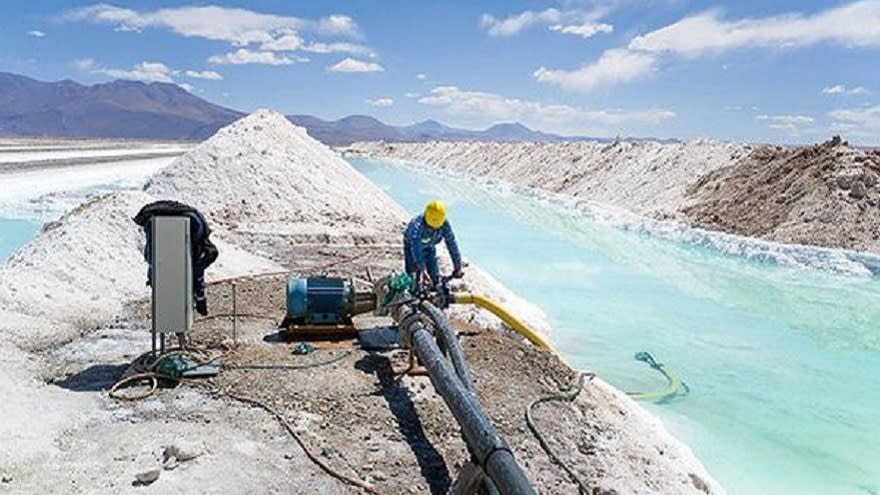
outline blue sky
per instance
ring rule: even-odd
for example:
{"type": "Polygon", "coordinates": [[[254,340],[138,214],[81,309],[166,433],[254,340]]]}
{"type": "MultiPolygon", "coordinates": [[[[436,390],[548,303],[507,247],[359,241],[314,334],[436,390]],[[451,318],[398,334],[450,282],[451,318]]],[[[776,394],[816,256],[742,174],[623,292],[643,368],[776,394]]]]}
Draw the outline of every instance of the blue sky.
{"type": "Polygon", "coordinates": [[[452,125],[476,128],[514,120],[548,132],[607,136],[708,137],[736,140],[795,143],[821,141],[836,133],[861,144],[880,144],[880,0],[842,1],[748,1],[721,3],[690,0],[632,0],[437,2],[356,0],[343,2],[246,1],[203,3],[164,1],[97,3],[48,0],[36,2],[3,2],[0,6],[0,69],[45,80],[72,79],[86,84],[124,78],[177,83],[210,101],[244,111],[264,107],[334,119],[354,113],[369,114],[393,124],[407,124],[430,118],[452,125]]]}

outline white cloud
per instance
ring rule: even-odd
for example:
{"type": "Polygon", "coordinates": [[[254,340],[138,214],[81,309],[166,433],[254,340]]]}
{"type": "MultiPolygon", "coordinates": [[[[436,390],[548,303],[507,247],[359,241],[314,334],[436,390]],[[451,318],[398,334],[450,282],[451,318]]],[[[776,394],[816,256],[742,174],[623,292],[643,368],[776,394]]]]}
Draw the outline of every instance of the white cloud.
{"type": "Polygon", "coordinates": [[[609,24],[592,22],[588,21],[581,24],[567,25],[558,24],[554,25],[549,28],[552,31],[579,36],[586,39],[600,33],[609,33],[613,32],[613,26],[609,24]]]}
{"type": "Polygon", "coordinates": [[[105,75],[115,79],[134,80],[150,82],[155,82],[174,83],[173,76],[176,72],[166,65],[159,62],[142,62],[136,65],[131,69],[127,70],[123,69],[107,68],[95,66],[93,60],[89,70],[93,73],[105,75]]]}
{"type": "Polygon", "coordinates": [[[226,65],[260,64],[267,65],[289,65],[298,62],[308,61],[306,59],[296,58],[292,58],[285,55],[280,55],[275,52],[267,51],[253,51],[243,48],[233,52],[209,57],[208,62],[213,64],[226,65]]]}
{"type": "Polygon", "coordinates": [[[849,95],[853,96],[858,95],[866,95],[870,93],[865,87],[859,86],[852,88],[848,88],[844,85],[839,84],[823,88],[822,93],[830,95],[849,95]]]}
{"type": "Polygon", "coordinates": [[[540,23],[559,23],[562,18],[560,11],[554,8],[550,8],[542,11],[527,11],[501,19],[499,19],[489,14],[484,14],[481,18],[481,26],[485,28],[490,36],[509,36],[517,34],[524,29],[529,26],[540,23]]]}
{"type": "Polygon", "coordinates": [[[675,113],[669,110],[657,109],[630,112],[618,110],[590,110],[562,104],[551,104],[505,97],[494,93],[462,90],[454,86],[440,86],[433,88],[429,94],[420,98],[419,103],[440,107],[447,113],[455,116],[467,124],[484,125],[499,121],[519,121],[529,126],[553,132],[568,133],[607,133],[604,127],[633,123],[656,124],[675,117],[675,113]]]}
{"type": "Polygon", "coordinates": [[[407,98],[417,98],[421,96],[419,93],[411,92],[407,92],[403,95],[407,98]]]}
{"type": "Polygon", "coordinates": [[[369,47],[345,42],[307,42],[299,34],[303,32],[359,38],[360,34],[357,24],[350,16],[336,14],[315,20],[256,12],[246,9],[215,6],[190,6],[166,8],[150,11],[141,11],[104,4],[95,5],[73,9],[62,15],[61,20],[69,22],[86,22],[114,25],[115,30],[138,32],[148,28],[168,29],[182,36],[228,42],[242,49],[224,55],[211,57],[211,63],[224,64],[250,64],[285,65],[306,60],[289,54],[275,55],[270,52],[292,52],[300,50],[318,53],[344,53],[371,54],[369,47]]]}
{"type": "Polygon", "coordinates": [[[260,44],[260,50],[265,51],[294,51],[302,47],[303,43],[303,39],[295,33],[290,32],[260,44]]]}
{"type": "Polygon", "coordinates": [[[214,71],[207,70],[203,71],[198,71],[188,70],[184,72],[187,77],[198,79],[213,80],[221,80],[223,79],[222,75],[214,71]]]}
{"type": "Polygon", "coordinates": [[[95,60],[91,58],[83,58],[74,60],[73,65],[78,69],[84,71],[90,70],[96,66],[95,60]]]}
{"type": "Polygon", "coordinates": [[[580,36],[586,39],[600,33],[609,33],[613,31],[613,26],[609,24],[596,22],[610,11],[613,5],[604,5],[592,11],[573,9],[560,10],[553,8],[537,11],[528,10],[502,18],[498,18],[489,14],[483,14],[480,23],[490,36],[513,36],[534,25],[544,24],[549,25],[550,31],[580,36]]]}
{"type": "Polygon", "coordinates": [[[385,69],[380,65],[376,63],[357,60],[349,57],[328,68],[328,70],[336,72],[344,72],[353,73],[358,72],[362,73],[371,72],[381,72],[385,69]]]}
{"type": "Polygon", "coordinates": [[[318,24],[319,31],[331,34],[340,34],[354,36],[358,36],[358,28],[352,17],[336,14],[321,19],[318,24]]]}
{"type": "Polygon", "coordinates": [[[70,10],[62,16],[62,20],[112,24],[124,30],[141,30],[145,28],[166,28],[186,37],[196,37],[229,42],[242,46],[254,43],[265,43],[301,30],[348,36],[359,36],[358,27],[352,18],[344,15],[332,15],[315,21],[294,17],[260,13],[245,9],[214,6],[190,6],[166,8],[150,11],[139,11],[106,4],[97,4],[70,10]]]}
{"type": "Polygon", "coordinates": [[[866,108],[852,109],[837,109],[829,112],[829,116],[833,119],[832,129],[845,132],[852,136],[866,141],[870,140],[874,144],[878,144],[880,133],[880,104],[866,108]]]}
{"type": "Polygon", "coordinates": [[[344,53],[364,55],[373,55],[372,51],[369,47],[362,45],[353,43],[343,42],[323,43],[325,42],[314,42],[301,46],[302,50],[309,52],[322,54],[335,53],[344,53]]]}
{"type": "Polygon", "coordinates": [[[622,49],[611,49],[605,51],[596,62],[571,71],[563,70],[554,70],[541,67],[532,74],[540,82],[554,84],[566,89],[587,91],[595,88],[634,80],[652,71],[655,67],[657,60],[654,55],[622,49]]]}
{"type": "Polygon", "coordinates": [[[767,123],[768,128],[785,132],[791,136],[799,136],[815,123],[815,119],[813,117],[801,115],[769,115],[763,114],[755,117],[757,121],[762,121],[767,123]]]}
{"type": "Polygon", "coordinates": [[[46,33],[42,31],[38,30],[31,30],[26,33],[30,36],[38,38],[46,37],[46,33]]]}
{"type": "Polygon", "coordinates": [[[800,47],[823,42],[837,43],[846,46],[880,46],[880,2],[873,0],[862,0],[845,5],[828,9],[809,16],[797,13],[755,19],[723,20],[718,9],[685,18],[675,23],[633,39],[628,48],[653,52],[668,52],[690,57],[744,47],[800,47]]]}
{"type": "Polygon", "coordinates": [[[416,75],[416,78],[420,80],[424,80],[426,79],[426,75],[422,73],[420,73],[416,75]]]}
{"type": "Polygon", "coordinates": [[[178,86],[186,90],[187,92],[192,93],[194,92],[195,88],[191,85],[187,83],[177,83],[178,86]]]}
{"type": "Polygon", "coordinates": [[[380,97],[373,99],[367,99],[366,102],[367,104],[378,107],[389,107],[393,105],[393,99],[389,97],[380,97]]]}
{"type": "MultiPolygon", "coordinates": [[[[849,4],[827,9],[812,15],[796,13],[760,18],[747,18],[735,20],[724,20],[720,10],[712,10],[684,18],[674,23],[632,39],[626,48],[606,50],[597,61],[575,70],[558,70],[541,67],[533,74],[539,81],[557,84],[567,89],[589,90],[599,86],[632,81],[650,73],[665,53],[692,58],[739,48],[753,47],[772,48],[796,48],[823,42],[834,43],[849,47],[880,46],[880,0],[860,0],[849,4]]],[[[865,94],[865,88],[853,88],[855,94],[865,94]]]]}

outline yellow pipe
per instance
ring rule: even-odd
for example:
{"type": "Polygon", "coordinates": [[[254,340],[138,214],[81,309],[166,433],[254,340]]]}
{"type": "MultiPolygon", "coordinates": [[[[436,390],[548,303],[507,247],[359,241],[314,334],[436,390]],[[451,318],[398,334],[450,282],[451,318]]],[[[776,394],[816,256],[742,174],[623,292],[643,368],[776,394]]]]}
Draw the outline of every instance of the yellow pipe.
{"type": "Polygon", "coordinates": [[[540,335],[533,330],[498,303],[489,299],[482,295],[466,292],[453,293],[454,298],[453,302],[457,304],[473,304],[489,311],[494,314],[506,324],[539,348],[553,351],[551,345],[540,335]]]}

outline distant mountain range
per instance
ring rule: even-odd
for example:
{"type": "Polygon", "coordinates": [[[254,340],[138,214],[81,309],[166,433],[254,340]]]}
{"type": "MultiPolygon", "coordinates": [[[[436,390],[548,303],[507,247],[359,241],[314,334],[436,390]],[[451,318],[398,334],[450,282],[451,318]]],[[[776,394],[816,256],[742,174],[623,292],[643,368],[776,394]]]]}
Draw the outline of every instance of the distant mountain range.
{"type": "Polygon", "coordinates": [[[308,115],[289,115],[288,119],[295,124],[306,128],[311,136],[329,145],[347,145],[357,141],[366,141],[411,142],[437,140],[454,141],[471,140],[518,141],[557,141],[586,138],[568,138],[532,130],[518,123],[510,123],[498,124],[484,130],[468,130],[450,127],[433,120],[428,120],[408,126],[394,126],[386,124],[372,117],[361,115],[353,115],[334,121],[327,121],[308,115]]]}
{"type": "Polygon", "coordinates": [[[212,104],[191,94],[174,84],[117,81],[87,86],[68,80],[56,82],[43,82],[11,73],[0,73],[0,134],[24,136],[133,138],[198,140],[208,137],[219,128],[240,117],[242,113],[212,104]]]}
{"type": "MultiPolygon", "coordinates": [[[[205,139],[222,127],[244,115],[240,112],[213,104],[188,92],[175,84],[153,82],[149,83],[121,80],[87,86],[72,81],[44,82],[20,75],[0,72],[0,135],[19,136],[125,138],[197,140],[205,139]]],[[[391,126],[369,116],[354,115],[330,122],[310,115],[289,115],[288,120],[307,129],[310,135],[328,145],[347,145],[357,141],[371,141],[408,142],[434,140],[552,141],[575,140],[607,140],[581,137],[565,137],[532,130],[518,123],[498,124],[484,130],[468,130],[449,127],[431,119],[408,126],[391,126]]]]}

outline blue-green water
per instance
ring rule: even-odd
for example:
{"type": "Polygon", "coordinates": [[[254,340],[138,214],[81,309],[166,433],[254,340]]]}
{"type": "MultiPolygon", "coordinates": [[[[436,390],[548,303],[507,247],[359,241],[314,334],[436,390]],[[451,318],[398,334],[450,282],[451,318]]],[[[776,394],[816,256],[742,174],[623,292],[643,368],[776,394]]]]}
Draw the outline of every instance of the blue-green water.
{"type": "MultiPolygon", "coordinates": [[[[574,365],[597,371],[600,376],[623,390],[646,390],[659,385],[657,376],[631,356],[646,349],[680,373],[692,390],[685,399],[662,405],[646,404],[674,434],[688,445],[731,494],[880,494],[880,281],[870,276],[841,274],[765,261],[788,257],[748,254],[768,247],[745,239],[725,238],[722,243],[738,243],[733,251],[750,255],[738,256],[643,229],[623,229],[517,193],[371,161],[351,160],[353,164],[413,214],[432,196],[447,200],[450,218],[466,257],[522,296],[546,311],[553,325],[552,342],[574,365]]],[[[796,265],[826,265],[827,251],[802,249],[796,265]]],[[[693,240],[694,232],[684,232],[680,239],[693,240]]]]}
{"type": "Polygon", "coordinates": [[[40,224],[34,221],[0,217],[0,264],[4,261],[21,246],[28,242],[36,235],[40,228],[40,224]]]}

